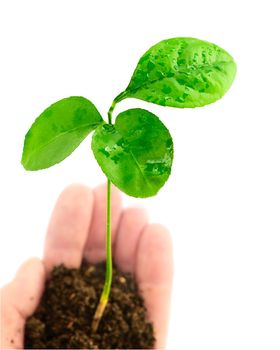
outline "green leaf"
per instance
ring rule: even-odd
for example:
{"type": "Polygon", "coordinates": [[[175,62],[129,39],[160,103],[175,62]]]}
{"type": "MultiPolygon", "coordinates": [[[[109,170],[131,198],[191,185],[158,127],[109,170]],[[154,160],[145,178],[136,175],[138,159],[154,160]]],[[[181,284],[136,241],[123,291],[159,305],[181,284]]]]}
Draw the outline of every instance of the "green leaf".
{"type": "Polygon", "coordinates": [[[169,106],[183,108],[187,107],[192,108],[206,105],[214,102],[222,97],[230,87],[234,79],[236,72],[236,65],[232,57],[223,49],[211,43],[193,38],[182,38],[165,39],[149,49],[141,58],[135,70],[128,86],[120,98],[132,97],[164,106],[169,106]]]}
{"type": "Polygon", "coordinates": [[[170,175],[173,157],[173,144],[171,136],[168,130],[158,117],[146,110],[140,109],[130,109],[119,114],[114,125],[106,124],[99,126],[93,136],[92,143],[92,149],[98,163],[107,177],[120,189],[129,195],[136,197],[147,197],[155,195],[164,184],[170,175]]]}
{"type": "Polygon", "coordinates": [[[22,157],[22,164],[26,170],[37,170],[47,168],[55,164],[60,162],[73,152],[87,135],[99,125],[104,122],[101,116],[94,105],[90,101],[83,97],[78,97],[75,96],[63,99],[53,104],[42,113],[35,121],[29,130],[25,137],[24,147],[22,157]]]}

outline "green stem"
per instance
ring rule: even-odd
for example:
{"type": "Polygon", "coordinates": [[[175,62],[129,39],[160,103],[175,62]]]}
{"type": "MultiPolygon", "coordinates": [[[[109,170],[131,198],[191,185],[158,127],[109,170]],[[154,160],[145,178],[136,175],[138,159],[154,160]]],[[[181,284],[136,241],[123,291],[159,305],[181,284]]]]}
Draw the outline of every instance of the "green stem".
{"type": "Polygon", "coordinates": [[[111,236],[111,182],[108,178],[107,181],[107,204],[106,225],[106,271],[105,282],[100,300],[103,301],[107,301],[109,297],[111,287],[112,279],[112,257],[111,236]]]}
{"type": "Polygon", "coordinates": [[[116,98],[113,101],[108,113],[108,118],[109,124],[112,124],[112,113],[117,103],[121,101],[127,97],[127,95],[126,91],[121,92],[118,96],[117,94],[116,98]]]}
{"type": "MultiPolygon", "coordinates": [[[[109,298],[111,288],[112,280],[113,268],[112,255],[111,232],[111,182],[107,177],[107,200],[106,223],[106,267],[105,280],[103,289],[92,323],[92,328],[94,332],[96,332],[105,309],[109,298]]],[[[109,124],[112,124],[112,113],[115,107],[118,102],[125,98],[125,91],[116,97],[113,101],[111,106],[108,112],[108,120],[109,124]]]]}
{"type": "MultiPolygon", "coordinates": [[[[112,268],[113,270],[112,262],[112,258],[111,235],[111,182],[108,177],[107,180],[107,199],[106,222],[106,269],[105,282],[101,296],[100,300],[102,303],[102,301],[107,303],[109,296],[111,287],[112,279],[112,268]]],[[[108,120],[109,124],[112,124],[112,113],[114,109],[117,102],[115,98],[108,112],[108,120]]]]}
{"type": "Polygon", "coordinates": [[[112,258],[111,235],[111,181],[107,178],[107,202],[106,225],[106,266],[105,281],[103,289],[92,323],[92,329],[94,333],[96,333],[101,319],[102,317],[108,301],[110,293],[112,281],[112,273],[113,267],[112,258]]]}

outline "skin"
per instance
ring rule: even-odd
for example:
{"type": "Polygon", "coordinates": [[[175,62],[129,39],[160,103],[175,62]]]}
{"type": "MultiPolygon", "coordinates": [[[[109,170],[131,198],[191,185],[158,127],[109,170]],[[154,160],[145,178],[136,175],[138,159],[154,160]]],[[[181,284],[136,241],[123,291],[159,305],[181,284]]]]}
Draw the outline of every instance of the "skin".
{"type": "MultiPolygon", "coordinates": [[[[68,267],[79,267],[83,258],[94,263],[105,259],[105,234],[104,230],[106,217],[106,186],[102,185],[93,190],[83,185],[71,185],[62,192],[58,199],[51,217],[45,240],[43,260],[32,258],[24,263],[20,268],[12,281],[1,289],[1,348],[10,349],[23,349],[25,321],[36,309],[43,291],[45,281],[53,267],[58,264],[63,263],[68,267]]],[[[166,228],[158,224],[150,224],[145,209],[133,207],[122,209],[120,192],[113,186],[112,191],[112,240],[114,260],[120,269],[134,273],[138,283],[139,289],[143,296],[148,310],[148,316],[154,324],[157,341],[156,348],[165,348],[169,314],[169,309],[173,272],[172,245],[170,236],[166,228]]]]}

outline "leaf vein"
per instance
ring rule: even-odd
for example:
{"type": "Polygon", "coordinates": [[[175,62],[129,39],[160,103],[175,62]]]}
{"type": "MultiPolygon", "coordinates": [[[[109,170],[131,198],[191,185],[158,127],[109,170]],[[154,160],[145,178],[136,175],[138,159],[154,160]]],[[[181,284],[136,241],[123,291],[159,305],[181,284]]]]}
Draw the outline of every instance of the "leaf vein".
{"type": "Polygon", "coordinates": [[[69,130],[63,132],[50,139],[50,140],[43,144],[39,147],[35,149],[29,153],[29,159],[33,157],[32,156],[40,151],[46,147],[50,144],[52,143],[57,139],[61,137],[66,134],[70,134],[78,130],[83,130],[91,126],[93,127],[92,129],[93,131],[96,124],[91,124],[93,123],[85,125],[81,128],[82,127],[76,127],[69,130]]]}
{"type": "Polygon", "coordinates": [[[137,160],[137,159],[131,150],[129,150],[129,154],[130,153],[138,168],[140,173],[142,176],[147,185],[150,189],[152,189],[150,184],[148,180],[145,176],[139,163],[137,160]]]}
{"type": "MultiPolygon", "coordinates": [[[[145,83],[139,86],[132,89],[131,90],[128,85],[128,88],[125,90],[133,94],[139,90],[144,88],[148,85],[151,85],[157,82],[165,80],[174,79],[174,77],[170,77],[165,76],[150,80],[149,80],[145,83]]],[[[193,69],[193,73],[195,71],[202,70],[207,67],[207,68],[226,63],[230,63],[230,61],[218,61],[220,62],[216,62],[213,64],[205,64],[197,66],[193,69]]],[[[187,75],[185,74],[188,74],[184,71],[180,71],[179,69],[177,74],[187,75]]],[[[189,87],[191,88],[190,85],[189,87]]]]}

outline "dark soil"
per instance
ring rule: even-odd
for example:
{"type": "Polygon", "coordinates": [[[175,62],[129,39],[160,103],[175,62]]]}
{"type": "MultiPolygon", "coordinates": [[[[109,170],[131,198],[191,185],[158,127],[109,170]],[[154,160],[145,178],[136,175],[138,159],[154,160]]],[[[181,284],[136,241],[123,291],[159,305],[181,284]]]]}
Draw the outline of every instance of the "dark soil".
{"type": "Polygon", "coordinates": [[[91,326],[93,316],[103,287],[105,264],[91,265],[84,261],[80,269],[68,269],[61,265],[54,268],[50,279],[46,284],[45,290],[40,304],[34,314],[27,321],[25,332],[25,348],[38,349],[136,349],[153,349],[155,341],[152,323],[146,320],[146,311],[142,297],[138,294],[135,282],[131,274],[119,272],[115,267],[113,273],[113,282],[109,301],[99,325],[97,333],[93,333],[91,326]]]}

